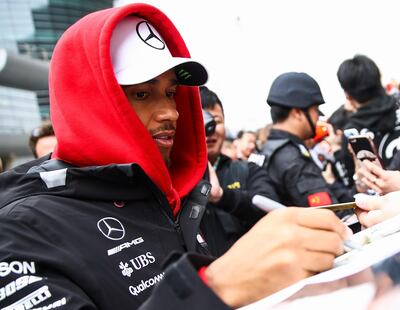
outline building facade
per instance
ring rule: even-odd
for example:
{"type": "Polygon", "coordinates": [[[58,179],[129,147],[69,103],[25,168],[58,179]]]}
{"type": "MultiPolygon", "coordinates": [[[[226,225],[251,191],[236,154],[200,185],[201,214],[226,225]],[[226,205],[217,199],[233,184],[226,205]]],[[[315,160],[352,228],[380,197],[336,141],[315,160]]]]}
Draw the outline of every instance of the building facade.
{"type": "MultiPolygon", "coordinates": [[[[12,55],[24,56],[28,59],[34,59],[37,66],[39,59],[48,69],[48,63],[51,58],[54,47],[61,34],[74,22],[91,12],[113,6],[113,0],[0,0],[0,47],[6,50],[7,54],[12,55]]],[[[0,156],[6,157],[13,153],[17,155],[29,155],[27,144],[29,134],[31,130],[40,124],[41,120],[49,118],[49,103],[47,86],[41,89],[29,84],[22,89],[20,85],[14,86],[6,84],[1,85],[0,77],[0,156]]],[[[2,68],[2,61],[0,56],[0,76],[2,68]]],[[[37,78],[48,79],[41,74],[37,78]]],[[[7,72],[17,73],[12,68],[7,72]]],[[[30,75],[36,72],[29,72],[30,75]]]]}

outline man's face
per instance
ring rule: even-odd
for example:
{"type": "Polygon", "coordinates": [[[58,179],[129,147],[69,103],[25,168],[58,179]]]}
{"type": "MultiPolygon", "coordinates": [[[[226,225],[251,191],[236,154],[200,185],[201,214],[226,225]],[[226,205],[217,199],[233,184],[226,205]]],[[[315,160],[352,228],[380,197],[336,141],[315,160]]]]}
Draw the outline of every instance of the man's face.
{"type": "MultiPolygon", "coordinates": [[[[320,113],[319,112],[319,106],[317,105],[315,105],[308,108],[308,112],[309,114],[315,130],[317,122],[319,118],[320,113]]],[[[304,133],[304,135],[303,139],[313,138],[313,131],[305,115],[304,116],[304,128],[307,128],[304,133]]]]}
{"type": "Polygon", "coordinates": [[[39,139],[35,147],[37,158],[39,158],[52,152],[53,152],[55,147],[57,143],[56,137],[54,135],[52,136],[46,136],[39,139]]]}
{"type": "Polygon", "coordinates": [[[313,106],[312,105],[309,109],[309,113],[311,118],[313,122],[314,123],[316,124],[319,118],[320,113],[319,110],[319,106],[317,105],[313,106]]]}
{"type": "Polygon", "coordinates": [[[176,76],[173,70],[169,70],[164,73],[147,82],[132,85],[122,86],[128,100],[139,118],[148,131],[157,145],[167,166],[170,166],[170,155],[173,145],[175,136],[177,120],[179,116],[176,108],[175,97],[177,90],[177,83],[176,76]]]}
{"type": "Polygon", "coordinates": [[[256,135],[252,133],[248,132],[244,133],[239,141],[238,145],[239,151],[243,156],[246,159],[253,153],[256,147],[256,135]]]}
{"type": "Polygon", "coordinates": [[[207,143],[208,158],[211,163],[214,163],[217,158],[220,154],[223,142],[225,138],[225,134],[224,117],[223,112],[219,104],[217,104],[211,109],[206,109],[206,111],[210,113],[214,118],[216,122],[216,129],[214,133],[206,139],[207,143]]]}

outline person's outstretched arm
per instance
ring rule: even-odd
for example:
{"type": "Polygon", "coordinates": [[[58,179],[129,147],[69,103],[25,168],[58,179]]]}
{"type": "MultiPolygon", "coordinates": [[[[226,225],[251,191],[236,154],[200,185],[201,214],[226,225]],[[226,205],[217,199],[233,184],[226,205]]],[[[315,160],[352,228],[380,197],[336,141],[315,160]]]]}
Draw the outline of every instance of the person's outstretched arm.
{"type": "Polygon", "coordinates": [[[246,234],[240,239],[222,256],[210,264],[206,271],[209,285],[223,301],[234,308],[248,304],[269,295],[313,274],[331,268],[335,257],[343,252],[343,242],[348,236],[348,231],[332,211],[298,208],[287,208],[271,212],[263,218],[246,234]]]}

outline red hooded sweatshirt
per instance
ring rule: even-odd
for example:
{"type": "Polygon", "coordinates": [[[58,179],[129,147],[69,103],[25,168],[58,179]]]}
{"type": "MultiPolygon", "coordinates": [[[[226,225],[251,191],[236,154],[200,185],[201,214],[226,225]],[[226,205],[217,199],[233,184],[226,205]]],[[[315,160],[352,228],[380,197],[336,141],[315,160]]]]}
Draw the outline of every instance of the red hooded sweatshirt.
{"type": "Polygon", "coordinates": [[[146,4],[132,4],[123,7],[104,10],[87,15],[68,29],[61,38],[56,46],[51,60],[49,84],[51,117],[58,143],[52,156],[77,166],[97,166],[101,165],[134,163],[138,164],[166,196],[175,215],[179,211],[181,198],[189,193],[203,175],[207,161],[207,153],[201,107],[198,87],[181,86],[176,98],[176,103],[179,116],[174,144],[171,154],[171,168],[167,168],[155,142],[134,111],[118,83],[115,77],[110,56],[110,41],[113,29],[127,15],[136,15],[149,21],[161,35],[173,56],[191,57],[181,36],[170,20],[158,9],[146,4]]]}

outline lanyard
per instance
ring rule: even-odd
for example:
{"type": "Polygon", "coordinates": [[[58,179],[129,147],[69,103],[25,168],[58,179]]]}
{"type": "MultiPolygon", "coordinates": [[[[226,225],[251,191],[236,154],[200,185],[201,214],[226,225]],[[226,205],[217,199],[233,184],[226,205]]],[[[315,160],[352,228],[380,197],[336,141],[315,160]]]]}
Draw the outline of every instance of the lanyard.
{"type": "Polygon", "coordinates": [[[214,170],[217,171],[218,166],[221,158],[222,157],[218,156],[214,164],[213,165],[214,170]]]}

